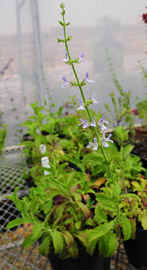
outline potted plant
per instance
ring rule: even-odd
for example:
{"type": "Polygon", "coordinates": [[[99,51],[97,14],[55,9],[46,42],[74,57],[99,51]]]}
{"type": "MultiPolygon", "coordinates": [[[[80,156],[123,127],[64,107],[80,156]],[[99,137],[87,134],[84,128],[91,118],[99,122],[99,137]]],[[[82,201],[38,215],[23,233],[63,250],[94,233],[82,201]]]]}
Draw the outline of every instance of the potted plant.
{"type": "Polygon", "coordinates": [[[131,154],[132,145],[123,146],[126,136],[125,130],[119,130],[118,134],[121,146],[119,151],[111,138],[111,134],[106,135],[107,125],[108,123],[103,114],[97,121],[91,114],[90,105],[97,102],[93,94],[91,98],[86,99],[82,87],[88,83],[92,83],[87,72],[85,77],[81,82],[76,72],[75,64],[85,61],[83,53],[79,58],[72,60],[69,52],[68,43],[72,38],[66,36],[66,27],[70,24],[65,22],[65,6],[61,3],[62,15],[62,20],[58,22],[63,26],[64,38],[57,41],[64,43],[66,48],[66,54],[64,62],[72,67],[76,81],[69,82],[64,76],[62,88],[68,85],[74,86],[79,88],[81,96],[77,110],[85,111],[89,117],[79,119],[79,127],[91,136],[86,148],[92,151],[82,163],[76,157],[67,155],[67,160],[71,160],[81,169],[76,171],[72,168],[66,167],[67,163],[57,163],[54,157],[50,160],[50,168],[43,168],[48,174],[39,176],[41,184],[36,187],[31,189],[29,196],[20,200],[17,195],[17,188],[12,196],[7,197],[13,201],[18,209],[21,213],[22,217],[12,221],[6,226],[9,228],[26,223],[34,224],[32,232],[23,242],[24,249],[38,240],[39,242],[39,252],[44,255],[48,256],[54,270],[69,269],[83,270],[87,267],[93,269],[109,269],[110,265],[110,256],[116,252],[117,248],[118,238],[122,235],[124,240],[130,239],[135,230],[135,221],[139,216],[141,212],[142,202],[140,198],[140,193],[134,193],[131,187],[132,179],[138,183],[141,175],[142,167],[139,159],[131,154]],[[89,165],[97,162],[98,166],[93,166],[92,172],[103,175],[103,179],[95,179],[85,171],[85,163],[89,160],[89,165]],[[124,164],[127,160],[127,166],[124,164]]]}
{"type": "Polygon", "coordinates": [[[130,210],[130,221],[132,224],[132,229],[131,238],[127,241],[124,242],[125,249],[130,263],[135,267],[140,269],[142,267],[147,267],[147,244],[146,246],[147,240],[147,179],[145,179],[146,171],[142,164],[139,156],[131,154],[134,146],[128,144],[129,134],[128,136],[129,131],[125,130],[124,127],[117,127],[115,131],[116,138],[119,143],[120,151],[120,157],[114,153],[113,157],[116,164],[115,168],[117,171],[120,166],[122,179],[121,181],[122,191],[126,194],[130,194],[127,200],[123,200],[122,203],[125,212],[130,210]],[[121,162],[119,161],[121,157],[121,162]]]}

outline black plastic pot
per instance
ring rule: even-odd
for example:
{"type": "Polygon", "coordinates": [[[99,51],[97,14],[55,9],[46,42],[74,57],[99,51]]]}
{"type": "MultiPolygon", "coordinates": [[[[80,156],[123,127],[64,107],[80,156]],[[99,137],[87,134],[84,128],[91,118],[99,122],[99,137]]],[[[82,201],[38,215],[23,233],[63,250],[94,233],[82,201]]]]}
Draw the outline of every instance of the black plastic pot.
{"type": "Polygon", "coordinates": [[[146,145],[145,143],[145,147],[143,143],[141,143],[139,144],[135,144],[135,146],[133,150],[132,149],[132,153],[139,156],[141,160],[142,164],[142,165],[146,170],[147,168],[147,158],[143,156],[142,152],[139,151],[139,148],[141,144],[142,149],[144,146],[144,149],[146,149],[146,145]]]}
{"type": "Polygon", "coordinates": [[[27,134],[24,134],[22,138],[24,142],[25,141],[34,141],[34,140],[30,134],[26,133],[27,134]]]}
{"type": "Polygon", "coordinates": [[[80,254],[78,258],[74,259],[70,258],[63,260],[58,257],[58,255],[54,255],[53,253],[49,253],[48,257],[50,262],[53,269],[54,270],[109,270],[110,268],[110,258],[108,257],[106,258],[98,253],[98,250],[95,250],[94,254],[91,256],[85,252],[80,254]]]}
{"type": "Polygon", "coordinates": [[[124,242],[124,245],[129,262],[135,267],[140,269],[143,267],[147,267],[147,230],[142,230],[144,229],[137,228],[136,233],[136,237],[135,239],[131,239],[127,241],[124,242]]]}
{"type": "Polygon", "coordinates": [[[28,177],[24,179],[26,184],[28,188],[35,187],[36,187],[36,184],[35,186],[34,181],[33,179],[29,174],[28,177]]]}

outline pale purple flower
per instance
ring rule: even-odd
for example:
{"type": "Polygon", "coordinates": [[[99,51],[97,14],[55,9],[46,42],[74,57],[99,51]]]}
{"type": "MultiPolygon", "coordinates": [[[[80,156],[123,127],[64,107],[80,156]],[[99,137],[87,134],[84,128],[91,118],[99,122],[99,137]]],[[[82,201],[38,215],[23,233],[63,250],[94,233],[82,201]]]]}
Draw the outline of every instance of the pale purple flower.
{"type": "Polygon", "coordinates": [[[113,142],[114,141],[109,138],[112,137],[112,134],[109,134],[109,135],[106,140],[106,141],[110,141],[112,144],[113,142]]]}
{"type": "Polygon", "coordinates": [[[98,145],[97,140],[96,138],[93,138],[94,142],[94,146],[92,150],[95,151],[98,149],[98,145]]]}
{"type": "Polygon", "coordinates": [[[109,144],[107,143],[108,141],[114,143],[112,142],[114,141],[109,138],[113,135],[112,134],[108,134],[110,135],[106,138],[105,137],[105,131],[103,134],[103,142],[102,143],[105,148],[109,147],[109,144]]]}
{"type": "Polygon", "coordinates": [[[69,60],[67,52],[65,54],[65,59],[61,60],[66,63],[69,61],[69,60]]]}
{"type": "Polygon", "coordinates": [[[95,151],[98,149],[98,145],[97,140],[96,138],[93,138],[94,143],[90,142],[89,143],[87,146],[87,148],[89,148],[93,147],[92,150],[95,151]]]}
{"type": "Polygon", "coordinates": [[[89,126],[88,121],[87,123],[86,119],[82,120],[83,119],[78,119],[82,122],[78,125],[81,126],[85,129],[89,126]]]}
{"type": "Polygon", "coordinates": [[[98,104],[98,102],[95,98],[95,93],[94,93],[91,99],[93,102],[93,104],[98,104]]]}
{"type": "Polygon", "coordinates": [[[85,108],[83,103],[81,99],[79,97],[79,102],[80,104],[78,108],[76,109],[79,110],[85,110],[85,108]]]}
{"type": "Polygon", "coordinates": [[[87,71],[86,73],[85,82],[92,83],[90,82],[95,82],[93,80],[89,80],[88,77],[89,77],[89,73],[87,71]]]}
{"type": "Polygon", "coordinates": [[[105,131],[107,128],[104,124],[104,123],[108,124],[109,122],[105,120],[104,121],[105,116],[104,114],[98,123],[99,127],[100,125],[101,131],[105,131]]]}
{"type": "Polygon", "coordinates": [[[70,81],[69,83],[65,77],[64,77],[62,78],[65,83],[66,84],[61,85],[61,88],[63,88],[69,84],[70,84],[70,81]]]}
{"type": "Polygon", "coordinates": [[[94,116],[92,121],[93,122],[89,125],[92,126],[96,127],[95,118],[94,116]]]}
{"type": "Polygon", "coordinates": [[[84,54],[83,52],[78,60],[80,62],[82,62],[87,63],[87,62],[84,58],[84,54]]]}
{"type": "Polygon", "coordinates": [[[91,143],[90,141],[89,144],[88,143],[87,148],[91,148],[93,145],[92,141],[91,143]]]}

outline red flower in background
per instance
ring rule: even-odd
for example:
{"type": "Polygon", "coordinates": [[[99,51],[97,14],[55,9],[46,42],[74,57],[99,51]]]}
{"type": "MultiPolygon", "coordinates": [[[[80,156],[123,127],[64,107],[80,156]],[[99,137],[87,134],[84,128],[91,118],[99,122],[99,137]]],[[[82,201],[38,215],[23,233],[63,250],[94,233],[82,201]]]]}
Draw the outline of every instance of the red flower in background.
{"type": "Polygon", "coordinates": [[[142,18],[145,24],[146,22],[147,24],[147,13],[143,14],[142,13],[142,18]]]}
{"type": "Polygon", "coordinates": [[[137,109],[133,109],[132,112],[132,114],[137,115],[138,115],[138,113],[137,109]]]}

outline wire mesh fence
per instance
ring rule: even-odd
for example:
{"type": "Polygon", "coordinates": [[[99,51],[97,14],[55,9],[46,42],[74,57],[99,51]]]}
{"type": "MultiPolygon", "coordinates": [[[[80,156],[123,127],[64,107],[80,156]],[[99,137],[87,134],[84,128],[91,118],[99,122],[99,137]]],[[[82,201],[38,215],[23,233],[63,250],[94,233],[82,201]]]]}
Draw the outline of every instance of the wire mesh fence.
{"type": "MultiPolygon", "coordinates": [[[[25,183],[25,181],[23,177],[23,173],[26,168],[26,163],[25,158],[23,154],[22,147],[17,146],[15,147],[10,147],[5,150],[3,154],[0,158],[0,223],[0,270],[37,270],[50,270],[52,269],[49,262],[47,258],[39,255],[37,241],[35,244],[24,250],[22,249],[21,245],[25,237],[30,234],[33,227],[33,225],[24,224],[23,226],[19,226],[7,231],[6,227],[7,223],[15,218],[20,217],[20,213],[15,206],[9,199],[5,198],[5,195],[11,195],[16,187],[19,186],[18,195],[22,197],[28,194],[29,190],[25,183]]],[[[129,264],[124,249],[122,242],[119,242],[118,250],[114,257],[111,260],[111,270],[135,270],[135,268],[129,264]]]]}

